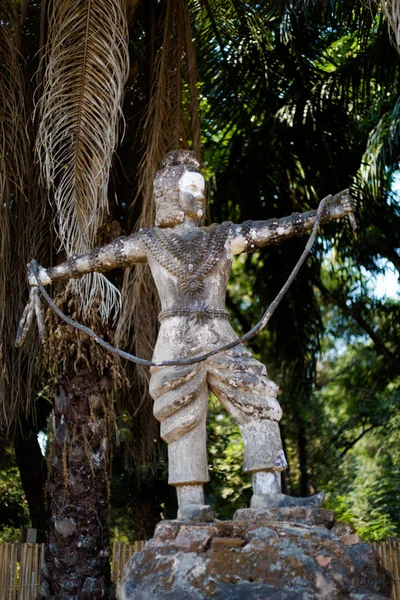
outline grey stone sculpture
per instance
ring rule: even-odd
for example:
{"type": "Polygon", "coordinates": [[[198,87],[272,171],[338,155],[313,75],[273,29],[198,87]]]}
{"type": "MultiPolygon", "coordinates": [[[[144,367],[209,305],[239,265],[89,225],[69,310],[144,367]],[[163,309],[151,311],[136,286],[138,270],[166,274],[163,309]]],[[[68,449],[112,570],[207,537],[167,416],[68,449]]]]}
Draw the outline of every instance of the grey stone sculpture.
{"type": "MultiPolygon", "coordinates": [[[[176,151],[168,154],[154,180],[154,195],[156,207],[156,227],[141,231],[50,269],[39,268],[41,283],[49,284],[95,271],[99,272],[148,261],[161,300],[160,329],[152,360],[159,361],[194,357],[237,339],[225,307],[225,296],[233,256],[243,252],[252,251],[304,234],[312,228],[316,218],[316,211],[263,221],[252,221],[237,225],[232,223],[214,224],[209,227],[200,227],[204,211],[204,180],[194,153],[187,151],[176,151]]],[[[244,442],[244,471],[251,474],[254,494],[250,506],[256,509],[300,505],[320,505],[323,495],[302,499],[292,498],[281,494],[281,473],[287,466],[280,438],[279,423],[282,412],[277,400],[278,386],[269,379],[265,366],[255,359],[243,344],[192,365],[151,367],[150,392],[154,400],[154,414],[161,424],[161,436],[168,443],[169,463],[169,483],[176,487],[179,507],[178,518],[183,520],[212,521],[211,508],[204,505],[203,484],[208,481],[206,442],[206,423],[208,392],[212,391],[239,426],[244,442]]],[[[324,214],[324,222],[351,214],[354,209],[349,193],[343,192],[329,199],[324,214]]],[[[28,278],[32,287],[38,285],[32,272],[28,278]]]]}

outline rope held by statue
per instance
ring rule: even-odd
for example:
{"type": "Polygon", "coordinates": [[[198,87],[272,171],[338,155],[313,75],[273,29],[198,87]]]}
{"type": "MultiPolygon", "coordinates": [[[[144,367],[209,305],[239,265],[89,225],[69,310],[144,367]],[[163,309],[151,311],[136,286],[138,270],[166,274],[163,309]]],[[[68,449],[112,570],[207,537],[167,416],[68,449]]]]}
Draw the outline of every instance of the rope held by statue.
{"type": "MultiPolygon", "coordinates": [[[[290,287],[311,250],[314,244],[323,212],[327,202],[331,198],[330,194],[320,202],[311,234],[301,256],[292,271],[289,277],[277,295],[256,325],[245,334],[233,341],[201,355],[192,358],[161,361],[152,361],[146,360],[116,348],[99,337],[96,333],[86,326],[75,321],[64,314],[50,297],[40,279],[37,261],[32,260],[30,265],[39,287],[31,289],[31,297],[22,317],[18,330],[16,340],[16,346],[20,347],[24,341],[35,311],[37,317],[40,337],[44,340],[44,326],[40,308],[38,288],[48,304],[65,323],[85,333],[108,351],[119,357],[139,365],[153,367],[193,365],[219,353],[233,348],[238,345],[249,340],[266,327],[271,317],[290,287]]],[[[351,222],[354,229],[354,215],[350,214],[351,222]]]]}

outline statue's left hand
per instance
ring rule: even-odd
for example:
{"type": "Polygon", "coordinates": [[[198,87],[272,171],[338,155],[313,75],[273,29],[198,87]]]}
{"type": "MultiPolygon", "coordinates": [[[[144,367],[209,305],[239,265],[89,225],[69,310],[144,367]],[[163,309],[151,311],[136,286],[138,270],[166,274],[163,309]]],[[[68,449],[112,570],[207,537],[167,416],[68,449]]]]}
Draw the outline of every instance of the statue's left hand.
{"type": "Polygon", "coordinates": [[[325,209],[325,213],[328,219],[328,220],[348,216],[353,230],[357,230],[357,225],[356,220],[354,214],[355,210],[355,206],[354,201],[350,194],[348,189],[346,189],[333,196],[327,201],[325,209]]]}

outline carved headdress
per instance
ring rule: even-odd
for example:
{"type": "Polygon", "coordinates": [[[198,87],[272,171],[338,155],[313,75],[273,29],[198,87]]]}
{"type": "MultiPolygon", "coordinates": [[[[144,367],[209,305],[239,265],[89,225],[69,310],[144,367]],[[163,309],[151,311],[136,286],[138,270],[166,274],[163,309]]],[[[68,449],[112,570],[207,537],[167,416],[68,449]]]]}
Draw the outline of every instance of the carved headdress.
{"type": "Polygon", "coordinates": [[[200,173],[200,164],[196,156],[195,152],[187,150],[177,150],[169,153],[164,157],[161,163],[163,167],[156,174],[154,180],[154,196],[156,208],[156,226],[161,227],[168,227],[184,221],[184,214],[179,204],[179,180],[185,172],[191,171],[200,173]]]}

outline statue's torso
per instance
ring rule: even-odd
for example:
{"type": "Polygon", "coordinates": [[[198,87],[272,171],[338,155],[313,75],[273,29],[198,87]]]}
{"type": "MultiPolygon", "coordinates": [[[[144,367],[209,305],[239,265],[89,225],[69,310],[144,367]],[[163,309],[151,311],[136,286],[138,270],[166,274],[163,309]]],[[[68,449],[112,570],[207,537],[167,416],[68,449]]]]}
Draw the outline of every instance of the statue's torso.
{"type": "Polygon", "coordinates": [[[216,309],[224,309],[226,289],[232,262],[232,257],[229,247],[228,239],[231,223],[224,223],[220,225],[214,225],[208,228],[195,228],[178,232],[174,229],[162,229],[142,230],[143,242],[146,248],[148,262],[159,293],[163,311],[178,307],[186,308],[205,307],[216,309]]]}
{"type": "Polygon", "coordinates": [[[195,228],[191,230],[177,231],[173,229],[155,229],[142,231],[142,242],[146,249],[147,258],[160,298],[162,307],[160,332],[154,355],[157,359],[175,356],[185,356],[202,351],[233,339],[235,335],[229,323],[228,315],[225,310],[225,302],[226,290],[232,263],[232,255],[229,242],[230,222],[205,228],[195,228]]]}

